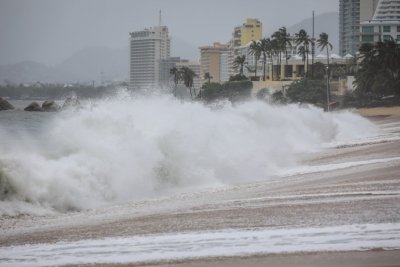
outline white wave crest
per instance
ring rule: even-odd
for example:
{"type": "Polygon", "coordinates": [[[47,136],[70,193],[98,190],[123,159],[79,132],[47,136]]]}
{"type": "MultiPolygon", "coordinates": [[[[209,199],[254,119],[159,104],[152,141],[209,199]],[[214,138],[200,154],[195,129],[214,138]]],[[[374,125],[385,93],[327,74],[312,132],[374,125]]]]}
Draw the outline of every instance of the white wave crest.
{"type": "MultiPolygon", "coordinates": [[[[46,132],[38,138],[26,133],[8,137],[7,145],[1,144],[0,173],[15,192],[7,201],[27,201],[32,204],[60,211],[91,208],[107,204],[163,195],[201,187],[210,187],[266,179],[284,169],[294,167],[302,154],[321,148],[324,143],[347,140],[368,134],[375,129],[370,122],[350,112],[336,113],[326,113],[314,107],[282,106],[272,106],[262,102],[254,101],[233,106],[226,103],[215,108],[192,102],[183,102],[167,96],[151,97],[134,97],[127,96],[95,102],[78,111],[65,111],[55,115],[46,124],[46,132]]],[[[13,213],[1,208],[0,213],[13,213]]],[[[0,136],[7,135],[3,130],[0,136]]]]}

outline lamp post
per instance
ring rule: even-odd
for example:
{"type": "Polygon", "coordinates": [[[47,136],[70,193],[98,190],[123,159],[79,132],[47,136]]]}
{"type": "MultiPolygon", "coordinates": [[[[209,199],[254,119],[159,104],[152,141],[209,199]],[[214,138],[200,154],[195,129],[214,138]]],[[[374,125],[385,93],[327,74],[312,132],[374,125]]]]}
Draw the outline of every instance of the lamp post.
{"type": "Polygon", "coordinates": [[[330,94],[329,90],[330,92],[329,87],[329,68],[330,67],[326,66],[326,74],[327,78],[326,83],[327,99],[327,112],[331,111],[330,110],[330,94]]]}

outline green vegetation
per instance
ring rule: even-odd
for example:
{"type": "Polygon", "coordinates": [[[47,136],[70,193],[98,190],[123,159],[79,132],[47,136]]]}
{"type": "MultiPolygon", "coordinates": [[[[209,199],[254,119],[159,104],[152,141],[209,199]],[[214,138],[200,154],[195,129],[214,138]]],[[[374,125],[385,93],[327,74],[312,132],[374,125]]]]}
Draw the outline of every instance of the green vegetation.
{"type": "Polygon", "coordinates": [[[211,82],[212,83],[205,83],[202,88],[201,98],[206,102],[211,102],[216,100],[227,99],[233,102],[247,99],[251,97],[252,82],[248,80],[243,80],[239,81],[231,81],[223,83],[223,84],[211,82]]]}
{"type": "Polygon", "coordinates": [[[302,58],[303,62],[305,62],[305,69],[306,71],[305,76],[308,77],[309,64],[309,60],[310,46],[312,43],[312,41],[310,37],[304,29],[302,29],[299,31],[300,32],[295,34],[294,41],[296,45],[297,48],[298,46],[298,54],[303,57],[302,58]]]}
{"type": "Polygon", "coordinates": [[[383,42],[379,42],[374,45],[368,44],[363,44],[359,50],[360,54],[358,58],[360,62],[358,71],[355,76],[356,96],[362,97],[367,96],[378,98],[384,97],[390,95],[395,95],[400,96],[400,45],[396,43],[393,39],[383,42]]]}
{"type": "MultiPolygon", "coordinates": [[[[177,86],[180,80],[181,81],[182,81],[184,85],[188,88],[192,99],[194,99],[197,95],[195,91],[195,88],[193,87],[194,77],[197,77],[197,74],[191,69],[187,67],[182,67],[178,69],[174,67],[170,69],[170,74],[173,75],[174,85],[175,83],[174,92],[174,96],[177,96],[177,86]]],[[[210,79],[212,78],[211,76],[210,79]]]]}
{"type": "Polygon", "coordinates": [[[240,68],[239,69],[239,72],[240,76],[243,76],[243,70],[245,62],[246,57],[244,55],[242,56],[237,56],[234,61],[233,63],[233,67],[236,69],[240,68]]]}
{"type": "Polygon", "coordinates": [[[279,91],[275,92],[272,96],[273,101],[279,103],[308,103],[313,104],[317,106],[324,107],[326,104],[327,95],[326,84],[323,80],[311,80],[306,78],[301,80],[293,82],[285,91],[279,91]]]}

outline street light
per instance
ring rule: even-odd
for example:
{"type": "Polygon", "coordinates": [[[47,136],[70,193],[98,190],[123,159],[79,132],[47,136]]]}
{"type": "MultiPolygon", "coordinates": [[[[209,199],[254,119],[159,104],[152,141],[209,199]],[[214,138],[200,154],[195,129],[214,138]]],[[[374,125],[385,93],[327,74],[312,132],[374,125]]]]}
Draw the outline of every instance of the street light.
{"type": "Polygon", "coordinates": [[[330,99],[329,84],[329,68],[327,64],[326,69],[326,74],[327,78],[326,82],[327,98],[327,112],[331,111],[330,110],[330,99]]]}

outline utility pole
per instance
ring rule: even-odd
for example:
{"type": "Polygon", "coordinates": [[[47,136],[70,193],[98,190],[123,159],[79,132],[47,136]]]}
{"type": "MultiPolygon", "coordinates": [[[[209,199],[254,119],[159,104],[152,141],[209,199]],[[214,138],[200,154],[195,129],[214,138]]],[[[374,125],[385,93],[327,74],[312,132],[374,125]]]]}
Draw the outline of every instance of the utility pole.
{"type": "Polygon", "coordinates": [[[315,38],[314,34],[315,24],[315,15],[313,10],[312,15],[312,62],[311,67],[312,79],[314,79],[314,64],[315,48],[315,38]]]}
{"type": "Polygon", "coordinates": [[[326,89],[327,93],[327,112],[331,111],[330,110],[330,94],[329,79],[329,68],[327,64],[326,69],[326,74],[327,78],[326,83],[327,91],[326,89]]]}

